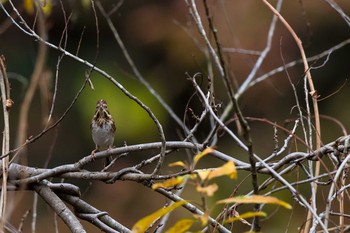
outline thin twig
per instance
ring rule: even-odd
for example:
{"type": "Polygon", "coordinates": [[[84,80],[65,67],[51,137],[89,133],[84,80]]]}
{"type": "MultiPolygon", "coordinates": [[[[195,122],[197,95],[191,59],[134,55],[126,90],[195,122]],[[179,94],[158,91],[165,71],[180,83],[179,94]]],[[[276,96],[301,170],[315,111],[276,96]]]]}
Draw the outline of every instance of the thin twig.
{"type": "MultiPolygon", "coordinates": [[[[246,91],[250,83],[251,83],[257,72],[260,68],[262,64],[265,60],[267,56],[271,49],[272,41],[276,26],[278,17],[274,15],[271,21],[271,22],[267,37],[266,45],[263,51],[262,51],[253,68],[244,82],[240,87],[237,93],[236,92],[236,97],[240,96],[244,92],[246,91]]],[[[279,0],[276,5],[276,12],[280,11],[282,6],[283,0],[279,0]]]]}
{"type": "MultiPolygon", "coordinates": [[[[299,59],[278,67],[258,77],[251,82],[250,81],[249,88],[250,88],[261,82],[265,81],[269,78],[279,73],[284,71],[284,70],[295,66],[303,63],[302,59],[299,59]]],[[[333,52],[342,48],[350,43],[350,39],[347,39],[342,42],[320,53],[313,56],[307,58],[308,63],[309,62],[313,62],[318,60],[326,56],[328,57],[328,54],[333,53],[333,52]]]]}
{"type": "Polygon", "coordinates": [[[206,32],[202,23],[201,18],[199,12],[197,8],[196,1],[194,0],[189,0],[190,4],[190,12],[196,24],[199,31],[199,32],[204,40],[209,50],[209,52],[212,57],[214,61],[214,63],[217,68],[219,72],[221,77],[224,77],[224,67],[222,67],[222,62],[221,64],[220,59],[215,50],[211,44],[209,40],[206,32]]]}
{"type": "MultiPolygon", "coordinates": [[[[166,149],[165,147],[166,143],[164,132],[162,126],[154,114],[147,105],[146,105],[139,99],[133,95],[118,82],[110,75],[108,73],[85,60],[82,59],[74,55],[66,50],[51,43],[47,41],[32,30],[28,26],[25,20],[21,16],[16,8],[10,0],[9,1],[12,7],[12,8],[17,14],[25,28],[24,28],[15,21],[4,7],[2,3],[0,3],[0,6],[5,13],[12,21],[16,26],[26,34],[34,38],[50,47],[55,49],[61,52],[65,55],[72,58],[81,63],[89,67],[91,70],[89,73],[93,70],[98,72],[120,89],[125,95],[135,102],[142,108],[145,110],[156,125],[158,131],[162,141],[161,153],[158,163],[155,168],[153,172],[154,174],[158,173],[163,163],[164,158],[166,149]]],[[[63,119],[65,115],[64,115],[54,124],[43,131],[35,137],[29,139],[17,149],[10,151],[12,152],[16,151],[29,143],[33,142],[39,138],[48,131],[57,125],[63,119]]],[[[76,98],[70,106],[71,107],[76,102],[76,98]]],[[[65,111],[66,114],[70,109],[70,108],[65,111]]],[[[1,156],[1,157],[9,155],[7,154],[1,156]]],[[[89,81],[89,75],[87,75],[88,79],[89,81]]],[[[77,96],[79,96],[79,92],[77,96]]]]}
{"type": "MultiPolygon", "coordinates": [[[[6,72],[5,57],[1,55],[0,58],[0,87],[3,110],[4,126],[2,144],[2,154],[8,153],[10,146],[10,134],[9,115],[9,111],[10,107],[6,105],[8,102],[12,104],[12,100],[10,98],[10,90],[8,78],[6,72]]],[[[0,200],[0,232],[4,232],[4,226],[6,221],[7,199],[7,182],[8,174],[9,158],[8,157],[1,159],[2,165],[1,164],[2,171],[2,190],[0,200]]]]}
{"type": "MultiPolygon", "coordinates": [[[[316,139],[316,149],[319,149],[321,145],[321,135],[320,120],[317,100],[318,96],[317,92],[314,87],[313,81],[311,75],[310,69],[308,64],[306,55],[302,45],[301,41],[293,29],[280,13],[266,0],[262,0],[265,5],[276,15],[277,15],[280,20],[284,25],[292,36],[296,43],[298,47],[303,61],[304,67],[304,72],[306,73],[306,77],[310,90],[309,94],[311,95],[313,104],[315,123],[316,131],[315,135],[316,139]]],[[[313,182],[312,187],[312,192],[313,208],[316,208],[315,204],[316,200],[317,184],[313,182]]],[[[316,161],[315,176],[318,176],[320,171],[320,163],[316,161]]],[[[305,233],[309,231],[309,220],[304,230],[305,233]]],[[[311,216],[311,210],[309,210],[308,216],[311,216]]],[[[314,214],[314,221],[316,224],[316,219],[314,214]]],[[[327,224],[325,224],[325,229],[327,228],[327,224]]],[[[305,103],[308,104],[308,102],[305,103]]],[[[311,133],[311,127],[310,130],[311,133]]]]}
{"type": "MultiPolygon", "coordinates": [[[[17,140],[17,145],[22,145],[27,138],[28,115],[33,98],[43,71],[46,60],[47,52],[47,47],[43,43],[39,43],[38,53],[34,70],[32,74],[30,83],[22,102],[20,109],[16,140],[17,140]]],[[[38,28],[40,37],[46,38],[47,34],[44,20],[44,16],[42,12],[38,14],[38,28]]],[[[24,150],[21,151],[24,155],[26,154],[24,150]]],[[[25,155],[20,158],[25,160],[25,155]]],[[[27,161],[22,161],[25,163],[27,161]]]]}
{"type": "MultiPolygon", "coordinates": [[[[58,56],[58,60],[56,66],[55,78],[53,95],[52,96],[51,106],[48,117],[47,122],[47,126],[48,126],[51,120],[53,113],[56,101],[59,75],[59,70],[60,64],[64,57],[64,54],[60,55],[62,56],[58,56]]],[[[62,0],[60,0],[60,3],[63,14],[64,21],[65,23],[65,27],[61,35],[60,44],[59,42],[59,46],[60,48],[63,40],[63,48],[66,48],[68,39],[68,23],[72,15],[71,13],[67,18],[65,9],[64,8],[62,0]]]]}
{"type": "MultiPolygon", "coordinates": [[[[123,51],[125,57],[132,68],[135,75],[147,88],[158,100],[168,111],[170,110],[171,115],[174,119],[178,119],[168,106],[158,94],[154,90],[143,78],[141,74],[136,67],[131,58],[117,32],[110,18],[98,0],[96,3],[99,9],[107,21],[116,39],[123,51]]],[[[131,99],[141,106],[149,115],[156,125],[162,142],[161,155],[157,164],[152,174],[157,174],[160,170],[160,169],[163,164],[166,148],[165,149],[166,143],[165,135],[163,129],[160,123],[148,106],[143,103],[136,97],[132,95],[118,83],[118,87],[131,99]]],[[[115,85],[116,83],[115,79],[114,81],[115,85]]]]}

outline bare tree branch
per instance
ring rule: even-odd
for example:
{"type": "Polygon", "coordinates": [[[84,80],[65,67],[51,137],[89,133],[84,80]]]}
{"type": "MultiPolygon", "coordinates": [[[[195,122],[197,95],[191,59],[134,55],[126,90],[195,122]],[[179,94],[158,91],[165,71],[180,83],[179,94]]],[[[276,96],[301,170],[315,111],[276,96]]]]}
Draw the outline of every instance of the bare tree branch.
{"type": "Polygon", "coordinates": [[[37,184],[33,186],[33,188],[54,211],[67,225],[72,232],[80,233],[85,232],[86,232],[83,227],[75,216],[69,209],[62,201],[49,187],[44,184],[37,184]]]}

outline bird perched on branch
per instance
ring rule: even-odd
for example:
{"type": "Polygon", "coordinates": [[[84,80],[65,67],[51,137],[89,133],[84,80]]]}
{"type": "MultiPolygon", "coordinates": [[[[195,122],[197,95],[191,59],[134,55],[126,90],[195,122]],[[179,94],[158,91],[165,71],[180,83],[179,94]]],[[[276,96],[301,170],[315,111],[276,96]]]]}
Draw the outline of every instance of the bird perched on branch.
{"type": "MultiPolygon", "coordinates": [[[[95,152],[98,151],[108,150],[112,148],[114,140],[116,129],[115,123],[108,109],[106,100],[101,99],[97,101],[96,110],[94,115],[90,126],[92,134],[92,138],[96,146],[96,149],[92,151],[92,156],[94,156],[95,152]]],[[[106,158],[105,167],[111,162],[111,156],[106,158]]]]}

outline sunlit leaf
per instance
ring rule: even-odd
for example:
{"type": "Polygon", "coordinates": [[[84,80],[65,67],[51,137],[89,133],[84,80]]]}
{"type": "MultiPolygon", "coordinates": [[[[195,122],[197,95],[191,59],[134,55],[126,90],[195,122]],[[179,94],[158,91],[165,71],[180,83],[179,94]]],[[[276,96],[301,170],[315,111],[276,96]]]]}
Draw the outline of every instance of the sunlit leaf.
{"type": "Polygon", "coordinates": [[[152,185],[152,189],[163,188],[167,188],[175,186],[180,184],[184,182],[187,176],[176,176],[178,177],[174,177],[169,179],[162,182],[156,183],[152,185]]]}
{"type": "Polygon", "coordinates": [[[208,196],[213,196],[213,195],[218,189],[218,185],[214,183],[215,184],[213,184],[203,187],[199,185],[196,188],[197,191],[203,193],[204,193],[208,196]]]}
{"type": "Polygon", "coordinates": [[[208,180],[209,180],[216,177],[223,176],[227,176],[232,179],[236,179],[237,177],[237,171],[235,166],[233,162],[234,161],[229,161],[222,166],[215,169],[210,172],[208,176],[208,180]]]}
{"type": "Polygon", "coordinates": [[[139,220],[132,228],[132,233],[141,233],[145,232],[154,221],[159,218],[172,211],[178,207],[185,204],[186,202],[187,201],[183,200],[174,203],[166,207],[162,208],[151,214],[139,220]]]}
{"type": "Polygon", "coordinates": [[[23,4],[25,11],[29,14],[33,14],[34,12],[34,7],[40,7],[42,11],[43,11],[45,15],[50,15],[52,10],[52,1],[50,0],[38,0],[40,1],[32,0],[24,0],[23,4]]]}
{"type": "Polygon", "coordinates": [[[197,173],[199,176],[201,180],[210,180],[217,177],[223,176],[227,176],[231,179],[236,179],[237,177],[237,171],[233,161],[229,161],[220,167],[214,169],[197,171],[197,173]]]}
{"type": "Polygon", "coordinates": [[[269,196],[255,195],[251,195],[253,196],[240,196],[224,199],[217,202],[218,203],[246,203],[265,204],[276,204],[284,207],[288,209],[292,209],[291,205],[286,202],[282,201],[275,197],[269,196]]]}
{"type": "Polygon", "coordinates": [[[165,232],[168,233],[182,233],[189,229],[193,224],[196,221],[192,219],[183,219],[181,220],[180,220],[176,223],[169,229],[165,232]]]}
{"type": "Polygon", "coordinates": [[[50,0],[41,0],[39,4],[43,11],[45,15],[50,15],[52,10],[52,1],[50,0]]]}
{"type": "Polygon", "coordinates": [[[205,212],[207,213],[205,213],[201,215],[194,214],[193,216],[197,219],[199,219],[201,221],[202,225],[202,226],[206,226],[208,222],[209,218],[209,213],[205,212]]]}
{"type": "Polygon", "coordinates": [[[172,167],[179,166],[184,168],[187,169],[188,167],[185,163],[181,161],[179,161],[171,163],[167,166],[172,167]]]}
{"type": "Polygon", "coordinates": [[[230,218],[225,220],[225,223],[231,223],[238,220],[245,219],[253,217],[265,217],[267,216],[265,212],[247,212],[241,215],[230,218]]]}
{"type": "Polygon", "coordinates": [[[35,0],[24,0],[24,3],[23,1],[25,11],[29,14],[33,14],[34,10],[34,3],[33,1],[35,0]]]}
{"type": "Polygon", "coordinates": [[[200,153],[195,156],[194,159],[194,167],[200,159],[204,156],[208,154],[213,152],[215,150],[211,147],[209,147],[207,148],[200,153]]]}
{"type": "Polygon", "coordinates": [[[197,173],[201,180],[207,180],[209,173],[213,170],[199,170],[201,171],[197,171],[197,173]]]}

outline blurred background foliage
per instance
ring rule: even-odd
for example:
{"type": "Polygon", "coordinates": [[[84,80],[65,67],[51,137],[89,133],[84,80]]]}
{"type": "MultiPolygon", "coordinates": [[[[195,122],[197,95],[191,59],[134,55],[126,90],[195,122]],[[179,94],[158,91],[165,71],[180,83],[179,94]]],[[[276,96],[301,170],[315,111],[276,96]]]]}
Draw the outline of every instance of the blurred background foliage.
{"type": "MultiPolygon", "coordinates": [[[[202,107],[197,98],[189,100],[194,90],[186,75],[201,72],[207,75],[207,61],[202,49],[204,45],[189,14],[185,1],[175,0],[129,0],[123,2],[118,10],[111,17],[134,62],[144,77],[172,108],[180,118],[184,118],[187,103],[199,114],[202,107]]],[[[160,141],[155,125],[144,111],[108,80],[93,71],[91,78],[95,91],[87,86],[71,111],[56,129],[51,131],[35,143],[28,146],[28,165],[42,167],[48,154],[53,153],[48,167],[74,162],[87,155],[94,149],[89,126],[98,99],[106,99],[117,124],[116,146],[121,146],[125,143],[130,144],[160,141]]],[[[174,122],[160,104],[134,76],[103,17],[97,10],[99,30],[99,50],[96,49],[96,35],[95,18],[89,1],[62,1],[67,15],[71,15],[68,27],[67,50],[75,54],[80,40],[79,57],[93,63],[97,53],[97,66],[111,75],[128,90],[149,106],[163,125],[167,140],[181,139],[184,131],[174,122]]],[[[216,1],[209,0],[208,4],[223,48],[239,48],[260,51],[265,47],[266,37],[272,14],[261,2],[252,0],[216,1]]],[[[350,34],[349,25],[324,1],[317,0],[299,1],[287,1],[283,3],[282,14],[295,30],[303,42],[307,56],[313,56],[349,38],[350,34]]],[[[114,185],[84,182],[80,184],[87,201],[110,214],[128,227],[146,214],[162,206],[164,198],[141,186],[127,182],[118,182],[114,185]]],[[[35,64],[38,46],[37,42],[10,24],[2,10],[0,16],[0,51],[6,58],[11,85],[12,97],[15,103],[11,111],[12,149],[16,145],[15,136],[19,110],[35,64]]],[[[321,98],[332,95],[319,103],[321,114],[332,116],[346,126],[350,124],[350,112],[349,108],[350,90],[348,81],[350,47],[346,46],[331,55],[326,65],[312,72],[315,85],[321,98]]],[[[285,120],[296,117],[294,94],[285,73],[282,72],[248,90],[239,100],[245,116],[265,118],[283,125],[285,120]]],[[[65,56],[58,70],[58,88],[53,119],[58,119],[69,105],[84,81],[87,67],[65,56]]],[[[286,63],[301,58],[295,43],[284,27],[278,22],[271,51],[258,74],[261,75],[283,64],[281,52],[286,63]]],[[[235,85],[243,82],[255,64],[257,56],[238,53],[225,52],[226,65],[235,85]]],[[[61,39],[65,25],[60,1],[49,0],[50,7],[45,19],[49,42],[57,45],[61,39]]],[[[273,127],[259,122],[251,122],[254,143],[257,153],[270,154],[273,149],[273,127]]],[[[35,135],[43,129],[45,120],[43,112],[44,101],[37,92],[30,110],[28,135],[35,135]]],[[[45,68],[51,93],[53,86],[59,52],[49,48],[45,68]]],[[[322,120],[323,141],[327,142],[341,136],[341,129],[329,120],[322,120]]],[[[300,65],[288,70],[303,102],[303,70],[300,65]]],[[[31,1],[14,1],[23,16],[30,25],[35,21],[35,11],[29,9],[31,1]]],[[[32,208],[29,194],[16,207],[14,219],[15,226],[26,209],[32,208]]],[[[220,80],[214,76],[217,102],[227,104],[227,94],[220,80]]],[[[218,144],[221,151],[243,157],[231,141],[223,139],[218,144]]],[[[119,162],[118,167],[125,167],[148,156],[135,154],[119,162]]],[[[42,202],[42,216],[48,219],[46,223],[51,224],[52,215],[42,202]]],[[[350,6],[346,0],[336,1],[345,12],[350,12],[350,6]]],[[[101,1],[106,10],[111,9],[120,1],[101,1]]],[[[168,160],[188,159],[184,153],[179,153],[168,160]]],[[[202,128],[198,135],[198,139],[203,139],[208,129],[202,128]]],[[[190,127],[193,122],[190,115],[185,116],[190,127]]],[[[267,232],[281,232],[271,226],[267,232]]],[[[202,1],[197,1],[200,9],[204,13],[202,1]]],[[[96,163],[92,167],[99,170],[102,164],[96,163]]],[[[41,231],[45,229],[45,220],[39,226],[41,231]]],[[[228,192],[233,188],[231,183],[227,190],[222,192],[228,192]]],[[[322,65],[323,59],[314,65],[322,65]]],[[[21,194],[13,194],[15,199],[21,194]]],[[[224,182],[219,186],[224,189],[224,182]]],[[[5,8],[10,6],[5,2],[5,8]]],[[[304,221],[299,215],[299,221],[304,221]]]]}

